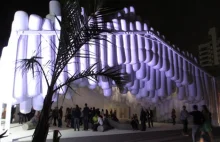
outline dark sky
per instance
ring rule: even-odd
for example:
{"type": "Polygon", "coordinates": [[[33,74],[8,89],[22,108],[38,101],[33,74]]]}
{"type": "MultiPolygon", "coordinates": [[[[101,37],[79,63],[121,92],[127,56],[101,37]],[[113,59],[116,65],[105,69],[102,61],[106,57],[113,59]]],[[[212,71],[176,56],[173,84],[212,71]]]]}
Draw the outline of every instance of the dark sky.
{"type": "MultiPolygon", "coordinates": [[[[220,0],[108,0],[108,4],[113,7],[115,6],[120,7],[132,5],[136,8],[136,13],[142,17],[142,19],[148,20],[153,28],[161,32],[172,43],[178,46],[183,50],[187,50],[194,53],[196,56],[197,45],[205,41],[208,37],[208,29],[213,26],[220,27],[220,0]]],[[[0,26],[0,46],[1,48],[6,45],[9,37],[11,25],[15,11],[20,10],[24,10],[30,14],[34,13],[45,17],[48,13],[49,7],[48,9],[49,0],[1,0],[1,4],[0,15],[1,19],[0,26]]]]}

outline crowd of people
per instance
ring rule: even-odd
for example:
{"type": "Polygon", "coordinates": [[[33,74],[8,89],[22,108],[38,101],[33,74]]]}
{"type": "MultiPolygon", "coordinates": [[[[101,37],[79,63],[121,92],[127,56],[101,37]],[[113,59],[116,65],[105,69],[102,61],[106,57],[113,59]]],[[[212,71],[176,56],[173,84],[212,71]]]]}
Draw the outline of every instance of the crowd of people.
{"type": "Polygon", "coordinates": [[[64,119],[65,124],[66,122],[66,127],[74,128],[75,132],[77,129],[79,132],[81,126],[83,125],[84,130],[88,130],[89,128],[89,124],[91,124],[94,131],[97,131],[98,126],[106,124],[107,125],[109,125],[106,118],[112,117],[111,118],[112,120],[117,121],[118,121],[117,117],[116,116],[116,110],[113,112],[111,109],[110,112],[106,109],[105,112],[103,109],[101,110],[97,108],[93,107],[94,108],[89,108],[86,103],[85,106],[83,109],[76,105],[75,108],[66,108],[65,116],[63,113],[63,109],[62,105],[58,110],[58,107],[55,107],[50,113],[51,118],[50,119],[50,124],[54,124],[52,125],[55,126],[62,127],[63,125],[62,120],[64,119]]]}
{"type": "MultiPolygon", "coordinates": [[[[63,109],[62,105],[58,110],[58,107],[56,107],[52,110],[51,108],[50,115],[50,125],[52,124],[55,126],[62,127],[63,125],[63,117],[66,124],[66,127],[69,127],[74,128],[75,131],[80,130],[80,126],[84,125],[84,130],[88,130],[89,128],[89,124],[91,124],[94,131],[97,131],[98,126],[103,125],[108,125],[110,126],[107,119],[105,118],[110,118],[114,121],[118,122],[119,121],[116,115],[116,110],[113,112],[111,109],[110,112],[106,109],[104,112],[103,108],[100,112],[100,109],[94,107],[90,108],[89,108],[86,103],[85,106],[82,110],[77,104],[74,108],[66,108],[66,111],[64,116],[63,113],[63,109]]],[[[191,115],[193,117],[192,136],[193,142],[196,142],[196,133],[199,132],[200,134],[200,142],[203,142],[205,134],[208,134],[209,137],[211,142],[213,142],[212,127],[211,119],[211,114],[206,105],[202,105],[202,111],[200,111],[199,112],[197,104],[193,106],[193,110],[192,112],[188,112],[185,105],[183,108],[181,112],[180,113],[180,119],[183,125],[183,130],[182,132],[184,136],[188,136],[188,119],[191,115]]],[[[139,122],[137,114],[133,114],[132,118],[130,123],[133,129],[134,130],[138,130],[145,131],[146,129],[146,124],[148,121],[148,126],[149,128],[153,127],[153,112],[150,108],[146,109],[142,108],[140,115],[140,124],[139,122]],[[140,126],[138,125],[141,124],[140,126]]],[[[21,112],[18,113],[19,117],[19,124],[23,124],[23,123],[31,120],[35,115],[35,111],[33,108],[30,113],[26,114],[22,114],[21,112]]],[[[173,125],[177,124],[176,123],[176,113],[175,109],[172,109],[171,116],[173,125]]]]}

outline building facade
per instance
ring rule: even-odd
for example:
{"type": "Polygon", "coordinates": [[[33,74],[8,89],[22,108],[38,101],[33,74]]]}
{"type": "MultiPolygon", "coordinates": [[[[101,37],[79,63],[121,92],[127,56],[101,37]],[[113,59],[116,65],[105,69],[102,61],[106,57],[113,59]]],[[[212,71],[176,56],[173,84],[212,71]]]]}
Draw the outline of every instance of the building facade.
{"type": "Polygon", "coordinates": [[[220,65],[220,39],[217,35],[217,31],[215,27],[214,27],[210,29],[208,33],[210,37],[210,40],[207,42],[199,45],[199,57],[200,65],[203,67],[217,66],[220,65]]]}

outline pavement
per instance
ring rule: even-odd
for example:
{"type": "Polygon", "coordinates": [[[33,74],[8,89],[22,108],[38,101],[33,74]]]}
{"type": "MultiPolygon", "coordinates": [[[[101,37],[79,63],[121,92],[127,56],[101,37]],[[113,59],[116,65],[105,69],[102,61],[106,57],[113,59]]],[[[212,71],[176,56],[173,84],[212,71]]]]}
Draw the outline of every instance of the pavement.
{"type": "MultiPolygon", "coordinates": [[[[90,130],[91,131],[74,131],[73,129],[67,128],[61,128],[51,127],[48,136],[48,142],[52,142],[53,132],[53,130],[59,129],[62,135],[60,142],[192,142],[191,136],[185,136],[181,135],[182,124],[178,124],[174,126],[172,124],[166,123],[155,123],[153,128],[147,128],[147,130],[143,132],[142,131],[122,130],[113,129],[105,132],[94,132],[90,130]]],[[[34,131],[35,130],[23,131],[20,124],[12,124],[11,127],[10,134],[8,138],[1,141],[2,142],[31,142],[32,135],[34,131]]],[[[219,127],[213,129],[214,139],[215,137],[215,142],[220,142],[220,128],[219,127]]]]}

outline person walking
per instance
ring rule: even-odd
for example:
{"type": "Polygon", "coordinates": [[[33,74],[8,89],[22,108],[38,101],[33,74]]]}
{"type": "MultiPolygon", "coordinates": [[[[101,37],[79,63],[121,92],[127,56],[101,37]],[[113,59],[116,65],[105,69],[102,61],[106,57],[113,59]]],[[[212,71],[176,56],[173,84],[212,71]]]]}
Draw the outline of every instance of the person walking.
{"type": "Polygon", "coordinates": [[[183,134],[184,136],[188,136],[188,117],[189,115],[187,109],[186,111],[186,106],[183,106],[183,109],[180,113],[180,118],[182,122],[183,126],[183,134]]]}
{"type": "Polygon", "coordinates": [[[197,105],[193,105],[193,111],[189,113],[192,117],[193,115],[193,121],[192,132],[192,136],[193,142],[196,142],[196,136],[197,130],[198,132],[201,127],[203,123],[204,118],[202,112],[201,113],[198,109],[198,106],[197,105]]]}
{"type": "Polygon", "coordinates": [[[204,117],[204,120],[201,131],[201,137],[200,141],[204,141],[203,137],[204,133],[208,133],[210,140],[210,142],[211,142],[215,141],[213,139],[212,129],[211,120],[211,114],[206,105],[203,105],[202,108],[202,113],[204,117]]]}

